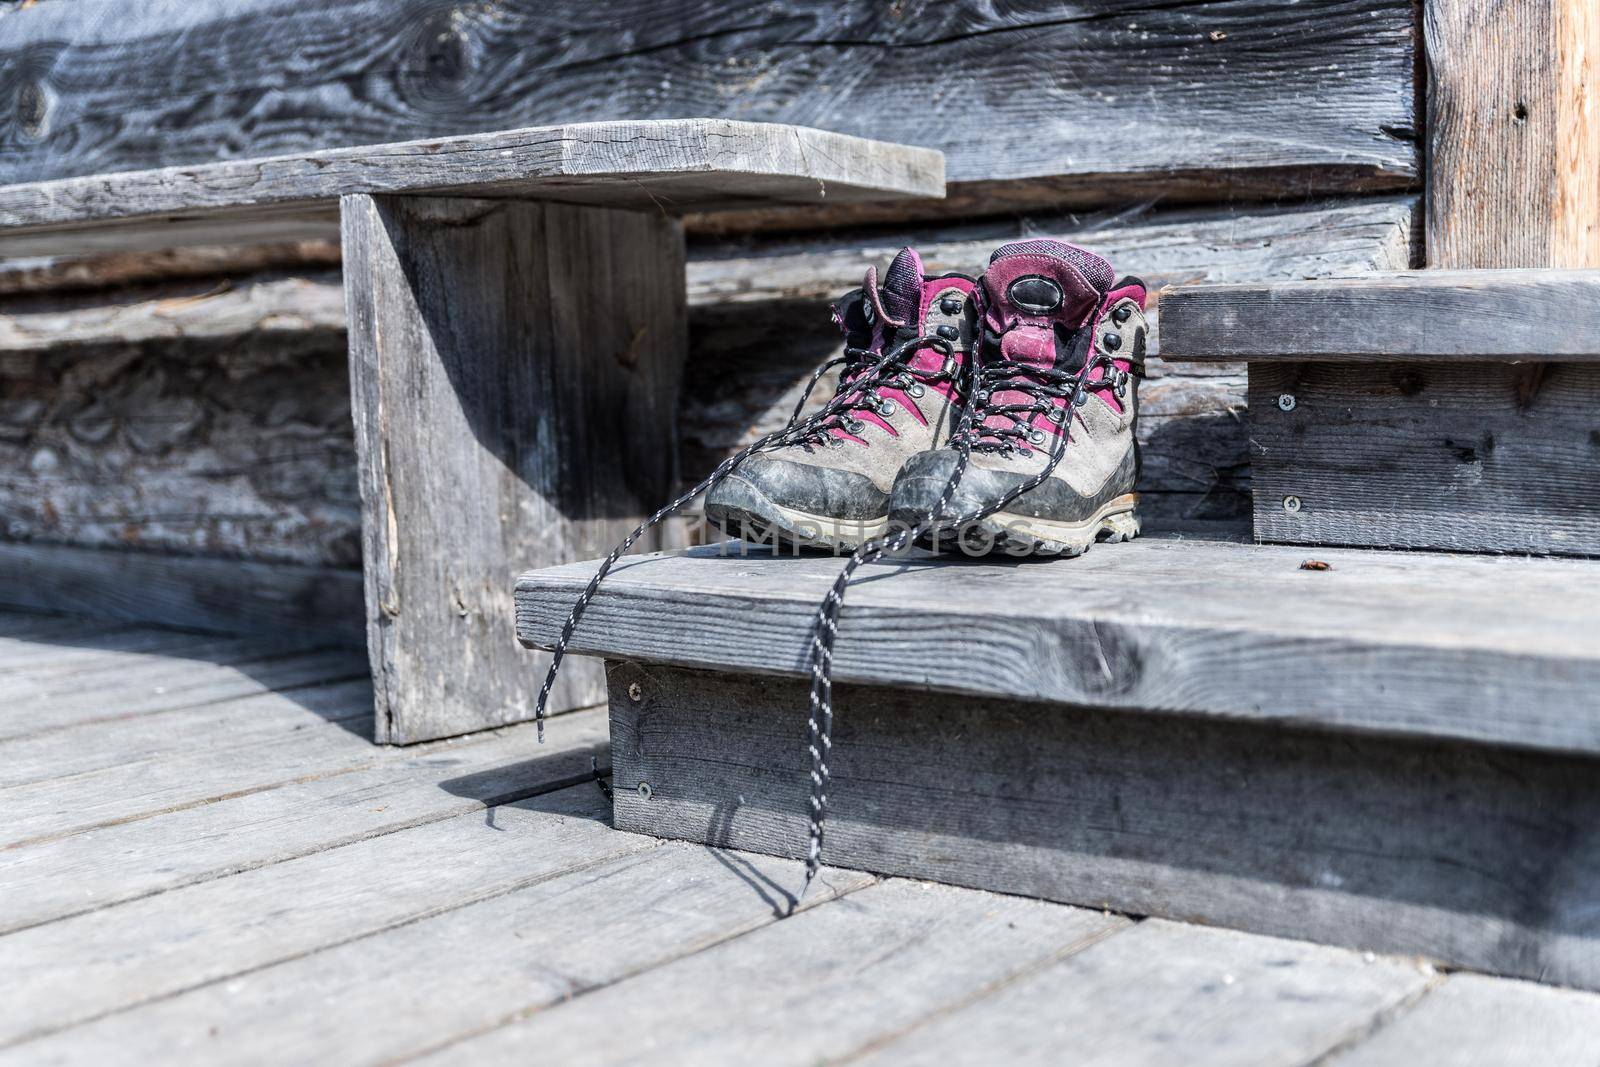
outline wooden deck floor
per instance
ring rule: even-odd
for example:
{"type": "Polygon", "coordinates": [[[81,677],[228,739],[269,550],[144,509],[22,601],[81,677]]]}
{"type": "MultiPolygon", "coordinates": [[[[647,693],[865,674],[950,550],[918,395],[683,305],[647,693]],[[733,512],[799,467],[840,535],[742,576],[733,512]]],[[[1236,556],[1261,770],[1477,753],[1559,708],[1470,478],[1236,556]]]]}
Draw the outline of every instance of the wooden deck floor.
{"type": "Polygon", "coordinates": [[[1600,997],[1475,975],[1442,975],[1424,963],[845,871],[828,871],[800,914],[779,922],[798,864],[617,833],[591,766],[605,763],[605,720],[598,710],[557,719],[543,748],[521,727],[404,750],[373,747],[365,659],[288,640],[227,639],[38,616],[0,615],[0,1064],[497,1062],[763,1064],[869,1063],[1278,1064],[1600,1064],[1600,997]]]}

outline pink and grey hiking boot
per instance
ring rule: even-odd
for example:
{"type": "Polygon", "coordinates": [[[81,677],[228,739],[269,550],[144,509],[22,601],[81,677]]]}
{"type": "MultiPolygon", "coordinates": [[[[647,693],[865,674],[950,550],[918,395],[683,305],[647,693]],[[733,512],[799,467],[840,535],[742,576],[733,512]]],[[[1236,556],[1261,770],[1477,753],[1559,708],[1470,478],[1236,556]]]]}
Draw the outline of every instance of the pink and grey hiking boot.
{"type": "Polygon", "coordinates": [[[923,542],[975,553],[1080,555],[1098,540],[1119,541],[1137,536],[1140,526],[1135,511],[1139,458],[1133,430],[1146,347],[1145,286],[1135,278],[1115,279],[1109,262],[1078,247],[1052,240],[1029,240],[995,250],[982,280],[983,331],[975,368],[972,416],[947,446],[911,459],[895,482],[890,509],[892,522],[915,528],[937,509],[939,522],[923,542]]]}
{"type": "Polygon", "coordinates": [[[863,288],[846,295],[834,308],[834,317],[844,334],[846,346],[835,400],[852,391],[856,394],[845,407],[818,421],[804,437],[787,445],[747,457],[706,495],[705,516],[725,533],[747,540],[848,551],[887,532],[890,490],[907,459],[946,443],[959,416],[965,370],[976,332],[976,280],[958,273],[927,277],[919,254],[907,247],[894,258],[879,287],[875,270],[869,268],[863,288]]]}

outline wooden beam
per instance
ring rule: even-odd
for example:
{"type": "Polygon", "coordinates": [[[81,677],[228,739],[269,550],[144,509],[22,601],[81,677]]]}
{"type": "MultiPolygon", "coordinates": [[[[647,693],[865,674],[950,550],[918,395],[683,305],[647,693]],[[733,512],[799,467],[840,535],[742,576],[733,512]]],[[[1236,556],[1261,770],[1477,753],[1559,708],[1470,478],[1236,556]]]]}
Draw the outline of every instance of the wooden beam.
{"type": "MultiPolygon", "coordinates": [[[[836,688],[826,855],[830,863],[1070,903],[1379,951],[1423,955],[1449,964],[1600,990],[1600,959],[1594,951],[1593,885],[1600,876],[1600,836],[1572,830],[1600,820],[1600,763],[1593,758],[1292,729],[1282,722],[1244,723],[1041,705],[871,685],[836,688]]],[[[619,829],[789,857],[803,856],[807,840],[806,680],[739,676],[621,662],[611,668],[612,739],[616,824],[619,829]]],[[[1336,675],[1286,655],[1277,668],[1328,686],[1336,675]]],[[[839,649],[860,643],[847,612],[839,649]]],[[[972,647],[961,666],[976,670],[990,655],[972,647]]],[[[936,623],[902,631],[926,640],[936,623]]],[[[1347,673],[1367,666],[1352,656],[1347,673]]]]}
{"type": "Polygon", "coordinates": [[[0,181],[15,182],[213,161],[223,145],[235,159],[561,122],[725,114],[929,145],[947,151],[952,181],[977,184],[963,211],[1008,214],[1049,202],[1298,197],[1338,191],[1414,188],[1420,178],[1415,107],[1416,26],[1411,0],[1324,0],[1287,9],[1276,0],[1130,1],[1091,4],[1062,0],[1013,5],[744,0],[661,3],[440,5],[432,0],[338,0],[286,7],[278,0],[231,0],[225,9],[183,4],[137,5],[118,0],[38,5],[9,19],[1,50],[0,181]]]}
{"type": "Polygon", "coordinates": [[[72,547],[52,544],[0,543],[0,606],[79,613],[101,619],[151,623],[220,633],[291,633],[358,647],[363,641],[360,574],[352,570],[72,547]]]}
{"type": "Polygon", "coordinates": [[[1428,128],[1427,263],[1436,268],[1600,267],[1600,108],[1593,99],[1600,86],[1600,11],[1591,0],[1520,0],[1491,4],[1475,0],[1425,0],[1424,29],[1428,67],[1428,128]]]}
{"type": "Polygon", "coordinates": [[[1244,360],[1263,363],[1317,360],[1411,363],[1426,361],[1447,362],[1600,361],[1600,270],[1416,271],[1313,281],[1179,287],[1162,298],[1163,354],[1168,360],[1244,360]]]}
{"type": "MultiPolygon", "coordinates": [[[[1069,719],[1081,705],[1275,722],[1327,730],[1445,738],[1600,754],[1600,600],[1572,594],[1596,580],[1596,568],[1588,562],[1318,550],[1327,572],[1301,567],[1314,553],[1296,548],[1146,537],[1128,544],[1099,547],[1068,565],[908,557],[863,568],[845,606],[833,662],[838,680],[1048,702],[1069,719]]],[[[805,677],[816,607],[835,580],[841,563],[832,557],[773,557],[769,551],[736,542],[623,561],[602,586],[570,645],[574,652],[711,670],[805,677]]],[[[516,585],[519,635],[534,646],[549,646],[594,569],[584,562],[526,575],[516,585]]]]}
{"type": "MultiPolygon", "coordinates": [[[[682,224],[660,214],[539,203],[358,195],[346,198],[344,231],[353,405],[360,467],[367,618],[381,741],[408,743],[525,719],[531,715],[546,661],[517,648],[510,588],[515,572],[530,561],[550,563],[604,553],[672,495],[676,480],[675,419],[686,333],[682,224]]],[[[552,711],[595,705],[605,694],[599,664],[573,663],[554,694],[552,711]]]]}
{"type": "Polygon", "coordinates": [[[34,256],[217,243],[230,238],[238,242],[328,237],[337,232],[339,196],[356,194],[421,194],[480,198],[545,199],[671,214],[743,206],[944,195],[943,157],[938,151],[791,126],[708,118],[550,126],[73,178],[0,187],[0,256],[34,256]]]}

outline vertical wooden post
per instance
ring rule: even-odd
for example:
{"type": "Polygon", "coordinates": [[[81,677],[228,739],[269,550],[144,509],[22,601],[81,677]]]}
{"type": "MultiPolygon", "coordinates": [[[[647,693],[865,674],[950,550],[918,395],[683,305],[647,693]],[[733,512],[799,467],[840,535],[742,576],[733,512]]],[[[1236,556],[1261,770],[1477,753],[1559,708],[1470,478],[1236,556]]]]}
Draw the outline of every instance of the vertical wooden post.
{"type": "MultiPolygon", "coordinates": [[[[548,657],[523,650],[515,639],[512,591],[516,575],[527,568],[600,555],[668,497],[676,484],[675,413],[687,333],[682,224],[660,214],[546,203],[351,195],[342,204],[354,417],[360,461],[368,638],[376,689],[378,741],[411,743],[528,718],[548,657]]],[[[604,702],[604,679],[599,662],[579,660],[566,669],[552,711],[604,702]]]]}
{"type": "Polygon", "coordinates": [[[1425,0],[1424,31],[1429,64],[1426,265],[1439,268],[1600,267],[1600,106],[1591,97],[1600,87],[1600,6],[1592,0],[1425,0]]]}

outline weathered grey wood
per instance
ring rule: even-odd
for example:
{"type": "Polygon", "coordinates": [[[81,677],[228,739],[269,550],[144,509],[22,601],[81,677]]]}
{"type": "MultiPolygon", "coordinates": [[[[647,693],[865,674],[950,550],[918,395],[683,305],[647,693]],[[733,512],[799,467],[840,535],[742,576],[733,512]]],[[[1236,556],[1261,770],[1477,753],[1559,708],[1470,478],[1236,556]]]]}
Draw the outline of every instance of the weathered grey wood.
{"type": "MultiPolygon", "coordinates": [[[[214,258],[211,276],[180,283],[0,303],[0,330],[9,314],[26,342],[53,345],[0,358],[0,522],[12,537],[290,563],[354,569],[360,563],[360,522],[340,279],[327,271],[221,277],[214,258]],[[184,335],[130,347],[119,338],[133,327],[158,335],[176,323],[184,335]]],[[[1089,245],[1156,287],[1176,283],[1305,277],[1408,266],[1414,202],[1395,198],[1283,211],[1206,208],[1097,219],[1062,217],[944,227],[908,234],[850,234],[691,245],[687,276],[691,341],[679,417],[682,478],[690,485],[749,438],[782,425],[816,363],[837,354],[839,336],[820,304],[859,284],[866,261],[885,265],[900,241],[913,240],[934,269],[977,272],[996,243],[1039,233],[1089,245]]],[[[1144,507],[1151,517],[1250,517],[1244,367],[1170,364],[1153,358],[1140,396],[1144,507]]],[[[229,610],[246,621],[252,610],[240,588],[229,610]]]]}
{"type": "Polygon", "coordinates": [[[1168,360],[1244,360],[1262,362],[1318,360],[1400,362],[1440,361],[1600,361],[1600,270],[1518,270],[1510,271],[1422,271],[1325,280],[1243,285],[1183,286],[1163,298],[1164,354],[1168,360]]]}
{"type": "Polygon", "coordinates": [[[1600,113],[1591,104],[1595,56],[1600,47],[1600,14],[1589,0],[1522,0],[1512,10],[1487,6],[1474,0],[1426,0],[1421,9],[1427,61],[1427,263],[1437,268],[1600,267],[1600,113]]]}
{"type": "Polygon", "coordinates": [[[48,256],[0,261],[0,296],[9,297],[146,285],[198,278],[237,277],[263,271],[304,271],[339,266],[340,252],[336,231],[329,240],[241,246],[236,244],[189,247],[159,251],[113,253],[85,256],[48,256]]]}
{"type": "MultiPolygon", "coordinates": [[[[223,982],[217,982],[18,1047],[16,1054],[58,1064],[99,1064],[111,1059],[202,1059],[211,1064],[258,1063],[262,1048],[294,1061],[376,1065],[412,1056],[577,997],[768,925],[785,914],[773,899],[800,877],[800,864],[668,844],[575,870],[482,902],[223,982]]],[[[806,905],[816,905],[872,884],[872,876],[828,869],[821,874],[806,905]]]]}
{"type": "MultiPolygon", "coordinates": [[[[0,790],[119,767],[129,767],[186,751],[205,749],[219,760],[243,761],[249,754],[231,751],[276,739],[316,720],[312,711],[295,700],[295,689],[285,693],[269,692],[184,706],[185,695],[175,694],[176,709],[126,717],[112,715],[5,739],[0,744],[5,766],[0,767],[0,790]]],[[[352,731],[366,725],[367,711],[355,699],[320,712],[328,722],[346,723],[352,731]]],[[[48,698],[18,697],[23,712],[45,705],[48,698]]],[[[331,683],[302,687],[321,690],[310,697],[314,701],[326,696],[331,683]]]]}
{"type": "MultiPolygon", "coordinates": [[[[1281,723],[1236,723],[1079,708],[1068,711],[1022,703],[871,687],[836,687],[826,857],[833,863],[1078,904],[1383,951],[1421,954],[1456,965],[1600,990],[1600,924],[1592,890],[1600,872],[1600,837],[1578,830],[1600,820],[1600,761],[1463,744],[1354,736],[1288,729],[1281,723]]],[[[790,857],[803,855],[807,837],[806,683],[623,665],[612,671],[612,748],[618,828],[790,857]]]]}
{"type": "MultiPolygon", "coordinates": [[[[531,728],[523,726],[407,748],[370,748],[363,760],[353,746],[334,743],[325,730],[325,764],[274,784],[256,785],[208,803],[192,804],[76,833],[70,816],[57,821],[57,833],[29,844],[6,846],[0,869],[6,900],[0,934],[266,866],[578,783],[606,764],[606,713],[596,709],[561,717],[546,745],[537,745],[531,728]]],[[[248,721],[185,724],[194,736],[219,749],[212,762],[238,770],[256,753],[242,743],[239,731],[248,721]]],[[[277,733],[286,735],[299,727],[282,715],[277,733]]],[[[117,740],[106,730],[97,747],[108,751],[117,740]]],[[[300,726],[312,714],[300,707],[300,726]]],[[[168,761],[181,754],[174,749],[163,756],[168,761]]]]}
{"type": "MultiPolygon", "coordinates": [[[[46,680],[66,673],[104,677],[126,668],[148,664],[165,653],[192,657],[193,646],[232,641],[266,646],[270,643],[260,638],[208,638],[191,631],[132,626],[98,627],[79,619],[76,629],[64,627],[15,638],[0,638],[0,677],[12,692],[20,692],[19,686],[36,687],[46,680]]],[[[290,641],[281,644],[302,649],[316,647],[312,643],[290,641]]]]}
{"type": "MultiPolygon", "coordinates": [[[[1256,537],[1263,541],[1388,546],[1498,552],[1600,555],[1600,487],[1592,476],[1600,457],[1600,374],[1595,367],[1552,363],[1534,379],[1518,368],[1485,364],[1470,371],[1434,364],[1377,368],[1345,364],[1256,364],[1250,379],[1250,429],[1256,537]],[[1293,411],[1282,411],[1277,398],[1286,394],[1296,399],[1293,411]],[[1294,512],[1284,502],[1291,495],[1300,503],[1294,512]]],[[[1592,609],[1600,600],[1578,597],[1592,609]]]]}
{"type": "Polygon", "coordinates": [[[251,240],[261,228],[270,239],[326,237],[341,196],[355,194],[418,194],[523,200],[538,198],[674,214],[722,207],[943,195],[943,157],[938,151],[791,126],[707,118],[546,126],[148,170],[119,172],[0,187],[0,256],[29,256],[216,243],[227,233],[237,243],[251,240]]]}
{"type": "MultiPolygon", "coordinates": [[[[528,718],[540,683],[543,657],[529,658],[516,647],[508,578],[523,561],[573,559],[604,552],[669,497],[676,482],[675,417],[685,338],[682,226],[662,215],[529,203],[353,196],[346,201],[345,224],[353,402],[361,476],[368,640],[376,689],[378,740],[406,743],[528,718]]],[[[599,665],[575,664],[553,696],[553,711],[602,701],[599,665]]]]}
{"type": "MultiPolygon", "coordinates": [[[[1593,640],[1600,600],[1578,594],[1600,574],[1589,562],[1302,549],[1147,537],[1124,545],[1098,547],[1076,560],[989,562],[918,557],[864,567],[846,600],[834,655],[835,678],[846,681],[1149,711],[1182,712],[1346,730],[1490,742],[1600,754],[1600,645],[1593,640]],[[1300,569],[1312,557],[1332,564],[1331,572],[1300,569]]],[[[724,557],[716,546],[623,562],[602,587],[570,646],[577,653],[737,672],[807,676],[810,633],[817,606],[838,575],[838,559],[779,557],[735,542],[724,557]]],[[[551,643],[593,570],[587,562],[525,575],[517,586],[518,633],[534,646],[551,643]]]]}
{"type": "Polygon", "coordinates": [[[604,819],[604,800],[591,783],[492,809],[492,816],[474,812],[6,935],[4,942],[9,965],[0,976],[0,999],[8,1008],[0,1018],[0,1043],[22,1041],[210,982],[328,948],[656,845],[650,839],[614,833],[604,819]]]}
{"type": "Polygon", "coordinates": [[[953,181],[981,183],[962,210],[1007,214],[1050,199],[1124,203],[1143,198],[1258,199],[1357,188],[1397,188],[1416,183],[1415,22],[1409,3],[1324,0],[1288,11],[1265,0],[1174,5],[1141,0],[1083,6],[1060,0],[1003,8],[920,3],[891,9],[863,0],[841,4],[654,2],[441,8],[422,0],[343,0],[309,9],[275,0],[235,0],[225,12],[173,5],[132,13],[114,0],[80,0],[72,12],[40,7],[14,19],[0,54],[8,105],[0,110],[0,140],[8,149],[0,176],[18,181],[156,166],[241,157],[585,119],[719,115],[792,122],[944,148],[953,181]],[[959,69],[970,92],[951,91],[952,69],[959,69]]]}
{"type": "Polygon", "coordinates": [[[13,738],[97,722],[108,722],[138,716],[172,714],[179,709],[197,708],[240,697],[360,679],[364,664],[348,650],[339,649],[297,654],[274,652],[256,655],[247,650],[238,651],[234,662],[210,663],[177,659],[126,672],[127,684],[89,679],[87,689],[73,682],[70,676],[17,695],[18,711],[0,729],[0,738],[13,738]]]}
{"type": "MultiPolygon", "coordinates": [[[[1425,991],[1431,979],[1416,966],[1391,958],[1365,959],[1358,953],[1299,942],[1150,920],[877,1047],[859,1061],[862,1065],[971,1063],[1116,1065],[1142,1067],[1179,1062],[1195,1066],[1249,1064],[1258,1067],[1302,1067],[1425,991]]],[[[1446,1053],[1461,1042],[1456,1035],[1439,1034],[1439,1050],[1446,1053]]],[[[1393,1059],[1390,1064],[1441,1062],[1421,1049],[1415,1060],[1393,1059]]]]}
{"type": "Polygon", "coordinates": [[[177,557],[163,554],[109,551],[50,544],[0,543],[0,605],[86,613],[100,619],[150,622],[211,631],[293,632],[345,646],[361,640],[360,577],[353,571],[238,560],[177,557]]]}
{"type": "Polygon", "coordinates": [[[296,781],[325,777],[374,765],[382,752],[370,742],[370,726],[359,714],[371,708],[371,683],[366,680],[297,690],[289,699],[306,711],[303,723],[291,732],[218,754],[201,749],[171,752],[159,760],[131,765],[116,764],[67,779],[53,778],[9,789],[4,793],[7,817],[0,831],[0,847],[55,839],[209,804],[296,781]]]}
{"type": "Polygon", "coordinates": [[[636,1063],[642,1055],[661,1062],[811,1064],[831,1061],[891,1036],[1053,959],[1079,950],[1126,925],[1125,919],[1024,900],[896,881],[865,889],[707,951],[659,967],[630,980],[453,1045],[419,1061],[430,1065],[513,1061],[536,1055],[554,1062],[636,1063]]]}
{"type": "MultiPolygon", "coordinates": [[[[81,639],[69,633],[52,640],[18,642],[14,654],[0,659],[0,677],[6,681],[8,693],[37,704],[57,695],[80,707],[84,701],[110,703],[127,696],[146,696],[153,685],[163,685],[161,678],[192,664],[200,667],[225,666],[327,652],[326,643],[288,636],[221,636],[149,627],[129,628],[104,634],[88,633],[81,639]]],[[[348,650],[337,653],[347,665],[353,657],[348,650]]]]}
{"type": "Polygon", "coordinates": [[[1547,1067],[1559,1064],[1587,1064],[1600,1062],[1600,998],[1589,994],[1461,973],[1428,994],[1421,1002],[1343,1054],[1329,1059],[1330,1067],[1385,1067],[1392,1064],[1425,1063],[1439,1067],[1547,1067]]]}

